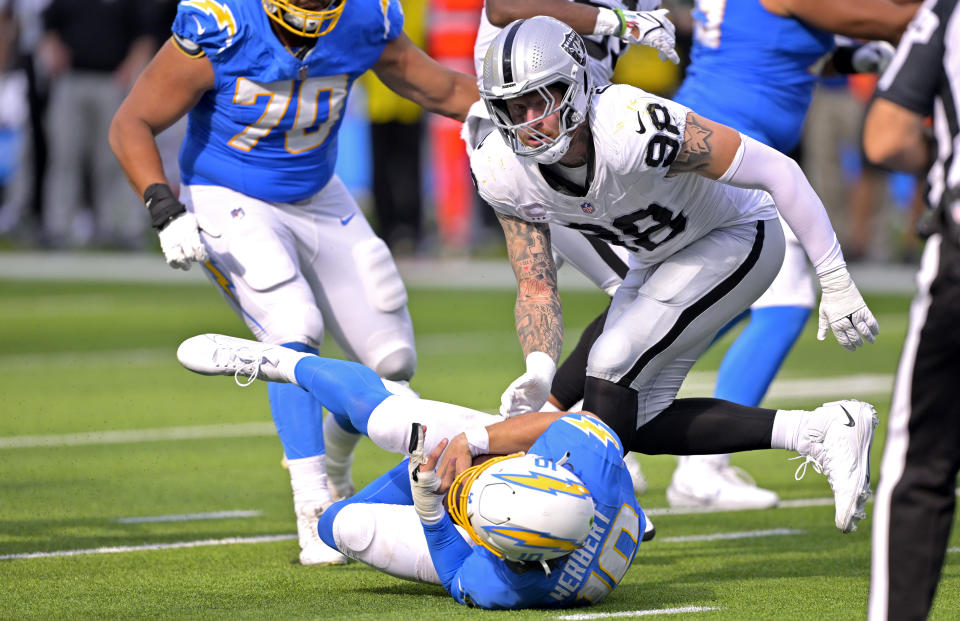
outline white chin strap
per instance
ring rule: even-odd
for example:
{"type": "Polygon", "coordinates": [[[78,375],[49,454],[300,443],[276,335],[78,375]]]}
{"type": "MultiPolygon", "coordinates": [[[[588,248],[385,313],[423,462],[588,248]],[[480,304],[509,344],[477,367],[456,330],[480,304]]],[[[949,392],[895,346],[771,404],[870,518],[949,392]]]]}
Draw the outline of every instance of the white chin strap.
{"type": "Polygon", "coordinates": [[[572,140],[572,132],[563,135],[559,138],[547,149],[539,153],[530,156],[533,160],[544,165],[549,165],[557,163],[565,155],[569,148],[572,140]]]}

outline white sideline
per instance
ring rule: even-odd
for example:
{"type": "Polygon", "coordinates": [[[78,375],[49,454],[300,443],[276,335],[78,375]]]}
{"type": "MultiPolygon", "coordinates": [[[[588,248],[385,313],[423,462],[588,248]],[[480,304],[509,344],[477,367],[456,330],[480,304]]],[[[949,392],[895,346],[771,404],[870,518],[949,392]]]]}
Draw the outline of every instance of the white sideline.
{"type": "Polygon", "coordinates": [[[262,516],[262,511],[256,510],[234,510],[232,511],[225,511],[201,513],[148,516],[117,518],[112,522],[124,524],[159,523],[192,521],[205,520],[240,518],[252,518],[262,516]]]}
{"type": "Polygon", "coordinates": [[[237,537],[157,544],[148,544],[136,546],[117,546],[88,549],[68,550],[0,555],[0,560],[7,560],[41,558],[132,552],[174,549],[224,545],[266,543],[296,539],[298,535],[292,534],[270,535],[250,537],[237,537]]]}
{"type": "Polygon", "coordinates": [[[688,606],[687,607],[669,608],[664,609],[625,611],[605,613],[598,613],[567,615],[559,616],[554,618],[563,620],[576,621],[607,618],[664,615],[701,612],[719,610],[719,607],[688,606]]]}
{"type": "Polygon", "coordinates": [[[654,541],[664,543],[677,543],[702,542],[724,540],[730,540],[776,536],[782,536],[806,534],[805,530],[778,528],[780,529],[776,529],[709,534],[671,537],[655,538],[654,541]]]}

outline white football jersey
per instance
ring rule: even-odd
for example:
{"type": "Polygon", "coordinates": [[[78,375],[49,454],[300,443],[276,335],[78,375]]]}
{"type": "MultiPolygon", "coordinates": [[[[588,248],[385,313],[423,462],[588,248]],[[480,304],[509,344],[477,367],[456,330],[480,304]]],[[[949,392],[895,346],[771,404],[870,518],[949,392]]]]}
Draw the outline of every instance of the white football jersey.
{"type": "MultiPolygon", "coordinates": [[[[606,36],[582,35],[588,51],[588,71],[592,86],[598,86],[610,82],[617,60],[626,50],[628,44],[617,37],[606,36]]],[[[486,5],[484,3],[474,49],[474,60],[476,76],[481,76],[484,57],[490,44],[502,29],[489,21],[486,12],[486,5]]],[[[661,0],[591,0],[582,4],[613,9],[647,11],[654,10],[660,7],[661,0]]]]}
{"type": "Polygon", "coordinates": [[[665,176],[681,148],[688,108],[631,86],[612,85],[594,90],[588,121],[593,137],[593,151],[588,159],[586,190],[575,187],[530,158],[516,156],[497,130],[489,134],[472,154],[471,166],[480,196],[497,211],[532,222],[552,222],[575,229],[628,249],[632,268],[657,264],[712,230],[753,221],[775,219],[778,213],[770,195],[762,190],[746,190],[723,184],[689,172],[670,177],[665,176]]]}

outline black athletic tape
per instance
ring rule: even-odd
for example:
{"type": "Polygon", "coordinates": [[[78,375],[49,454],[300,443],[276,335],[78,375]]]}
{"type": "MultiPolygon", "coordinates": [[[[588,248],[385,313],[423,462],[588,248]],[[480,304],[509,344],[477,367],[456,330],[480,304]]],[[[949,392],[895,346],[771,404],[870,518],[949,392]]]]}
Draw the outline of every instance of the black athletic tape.
{"type": "Polygon", "coordinates": [[[174,219],[186,211],[185,206],[176,198],[168,184],[156,183],[149,186],[144,193],[143,200],[149,212],[151,220],[151,226],[158,231],[162,230],[174,219]]]}

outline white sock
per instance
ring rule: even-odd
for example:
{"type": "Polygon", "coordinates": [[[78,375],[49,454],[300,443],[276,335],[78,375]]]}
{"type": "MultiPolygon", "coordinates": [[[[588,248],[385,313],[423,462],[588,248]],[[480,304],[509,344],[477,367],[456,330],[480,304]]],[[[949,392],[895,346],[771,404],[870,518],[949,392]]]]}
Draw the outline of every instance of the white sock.
{"type": "Polygon", "coordinates": [[[771,448],[776,448],[796,451],[799,445],[801,433],[806,426],[810,412],[803,410],[777,410],[774,421],[771,442],[771,448]]]}
{"type": "Polygon", "coordinates": [[[312,457],[287,460],[293,492],[295,511],[305,504],[324,503],[331,501],[331,496],[327,486],[324,454],[312,457]]]}
{"type": "Polygon", "coordinates": [[[299,386],[295,374],[295,368],[298,362],[305,357],[313,355],[305,352],[300,352],[287,348],[281,348],[284,350],[278,355],[277,368],[278,371],[288,382],[299,386]]]}
{"type": "Polygon", "coordinates": [[[327,465],[327,470],[332,471],[336,469],[348,469],[351,462],[353,452],[362,435],[344,430],[332,414],[328,414],[323,421],[323,432],[327,465]]]}

